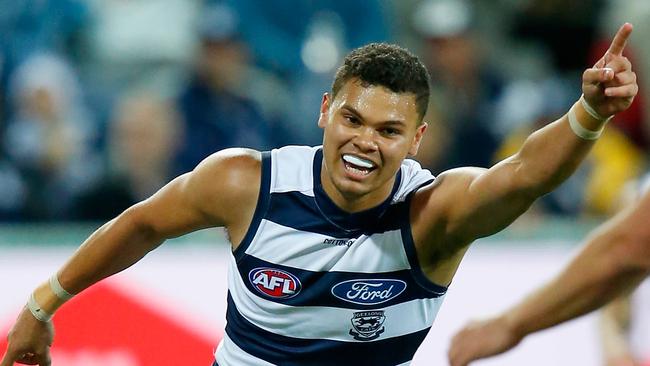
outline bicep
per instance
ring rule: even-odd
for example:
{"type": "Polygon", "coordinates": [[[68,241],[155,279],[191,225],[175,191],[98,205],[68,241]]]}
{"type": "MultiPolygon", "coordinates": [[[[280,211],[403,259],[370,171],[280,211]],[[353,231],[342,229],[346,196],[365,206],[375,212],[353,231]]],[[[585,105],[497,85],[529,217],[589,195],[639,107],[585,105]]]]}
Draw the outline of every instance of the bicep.
{"type": "Polygon", "coordinates": [[[259,180],[259,153],[234,149],[217,153],[203,161],[191,172],[177,177],[149,198],[135,205],[131,210],[137,212],[137,217],[148,225],[155,233],[164,238],[171,238],[204,228],[225,226],[245,215],[248,211],[250,205],[255,203],[249,197],[256,197],[255,193],[260,188],[254,184],[259,180]]]}
{"type": "Polygon", "coordinates": [[[517,181],[519,175],[515,174],[519,164],[516,158],[509,158],[488,169],[478,168],[463,168],[456,172],[458,182],[449,216],[450,231],[462,231],[461,235],[469,241],[496,233],[506,227],[527,210],[539,195],[526,188],[532,185],[517,181]]]}
{"type": "Polygon", "coordinates": [[[187,173],[176,178],[147,199],[131,207],[127,212],[142,225],[148,227],[159,236],[163,238],[170,238],[211,226],[219,226],[219,222],[203,212],[194,198],[195,193],[191,192],[193,184],[192,179],[192,173],[187,173]]]}

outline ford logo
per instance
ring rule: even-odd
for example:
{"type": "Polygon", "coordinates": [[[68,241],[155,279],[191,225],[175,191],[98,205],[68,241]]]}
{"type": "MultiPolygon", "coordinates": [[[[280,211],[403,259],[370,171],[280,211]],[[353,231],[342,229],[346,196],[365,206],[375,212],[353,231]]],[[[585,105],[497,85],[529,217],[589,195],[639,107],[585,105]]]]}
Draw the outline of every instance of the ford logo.
{"type": "Polygon", "coordinates": [[[341,282],[332,287],[331,291],[334,296],[344,301],[357,304],[366,305],[374,305],[386,302],[397,297],[408,287],[404,281],[391,279],[355,279],[341,282]]]}

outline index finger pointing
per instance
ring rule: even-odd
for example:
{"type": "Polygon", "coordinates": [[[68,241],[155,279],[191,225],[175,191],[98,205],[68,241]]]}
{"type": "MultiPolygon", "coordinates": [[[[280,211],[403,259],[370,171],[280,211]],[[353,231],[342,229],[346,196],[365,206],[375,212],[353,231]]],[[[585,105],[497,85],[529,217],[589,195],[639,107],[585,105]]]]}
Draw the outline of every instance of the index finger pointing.
{"type": "Polygon", "coordinates": [[[621,55],[626,45],[627,41],[629,37],[632,32],[633,28],[632,24],[626,23],[620,27],[615,36],[607,52],[614,55],[621,55]]]}

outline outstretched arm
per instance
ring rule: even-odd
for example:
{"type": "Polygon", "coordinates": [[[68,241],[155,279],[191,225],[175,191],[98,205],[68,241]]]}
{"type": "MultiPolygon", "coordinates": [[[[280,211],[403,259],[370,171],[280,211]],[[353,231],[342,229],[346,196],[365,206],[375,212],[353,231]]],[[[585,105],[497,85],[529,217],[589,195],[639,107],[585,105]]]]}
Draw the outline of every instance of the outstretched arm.
{"type": "Polygon", "coordinates": [[[517,305],[494,318],[470,324],[454,336],[449,353],[450,365],[455,366],[463,366],[474,360],[502,353],[516,345],[527,335],[577,317],[595,309],[637,286],[650,272],[650,192],[646,192],[642,199],[629,207],[601,226],[592,233],[583,249],[572,261],[560,275],[517,305]]]}
{"type": "MultiPolygon", "coordinates": [[[[167,239],[200,229],[217,226],[235,227],[249,221],[255,208],[260,178],[260,154],[251,150],[231,149],[217,153],[205,160],[192,172],[179,176],[151,197],[133,206],[94,232],[55,275],[61,287],[68,293],[77,294],[97,282],[131,266],[167,239]]],[[[8,336],[9,344],[0,366],[12,366],[14,362],[43,365],[50,365],[49,349],[53,338],[53,329],[50,321],[38,320],[26,306],[8,336]]],[[[41,313],[52,315],[65,301],[55,293],[49,281],[45,282],[34,291],[32,299],[41,308],[41,313]]]]}
{"type": "Polygon", "coordinates": [[[583,98],[575,103],[567,114],[530,135],[517,153],[488,169],[468,168],[455,169],[441,174],[439,182],[447,180],[454,183],[444,185],[454,191],[442,196],[451,197],[448,206],[446,234],[454,240],[456,250],[477,238],[493,234],[508,225],[531,205],[535,199],[555,188],[572,174],[590,150],[609,117],[628,108],[637,92],[636,76],[632,70],[630,62],[622,54],[632,30],[632,25],[627,23],[620,28],[606,53],[595,65],[584,72],[582,88],[583,98]]]}

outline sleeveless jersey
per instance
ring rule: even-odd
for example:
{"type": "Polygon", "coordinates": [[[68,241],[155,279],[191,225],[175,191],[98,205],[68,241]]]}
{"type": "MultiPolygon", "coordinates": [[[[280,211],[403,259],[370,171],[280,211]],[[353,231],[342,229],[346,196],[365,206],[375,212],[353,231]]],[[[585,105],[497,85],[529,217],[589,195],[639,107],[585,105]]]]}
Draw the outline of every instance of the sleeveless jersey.
{"type": "Polygon", "coordinates": [[[409,224],[409,204],[412,192],[434,180],[433,175],[413,160],[406,159],[399,170],[390,197],[377,207],[356,213],[347,213],[334,204],[324,191],[320,180],[322,157],[322,147],[289,146],[262,153],[262,182],[256,210],[250,227],[239,247],[232,253],[228,276],[227,321],[224,337],[216,351],[216,358],[219,366],[266,365],[408,365],[427,334],[441,305],[447,288],[432,283],[425,276],[418,263],[409,224]]]}

